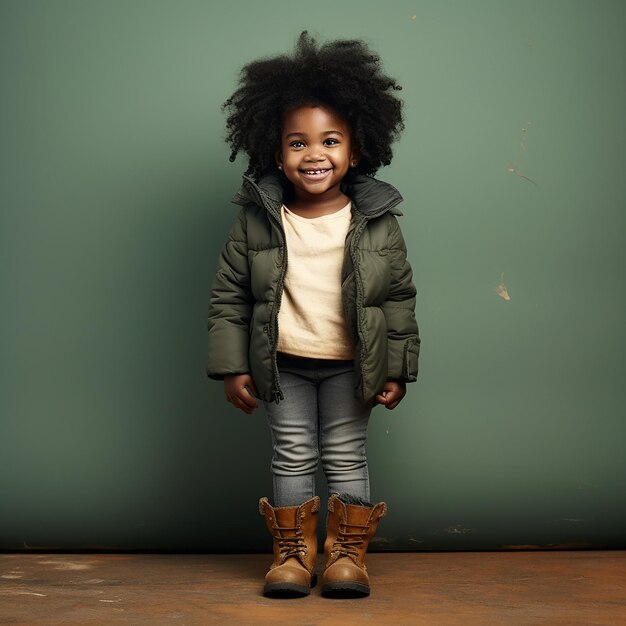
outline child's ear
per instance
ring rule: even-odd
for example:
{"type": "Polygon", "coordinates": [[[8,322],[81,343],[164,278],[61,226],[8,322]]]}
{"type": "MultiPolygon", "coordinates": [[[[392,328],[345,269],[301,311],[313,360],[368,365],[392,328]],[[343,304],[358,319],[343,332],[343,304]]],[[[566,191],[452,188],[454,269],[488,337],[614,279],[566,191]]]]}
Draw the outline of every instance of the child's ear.
{"type": "Polygon", "coordinates": [[[275,153],[275,157],[277,168],[282,171],[283,167],[282,154],[280,150],[275,153]]]}
{"type": "Polygon", "coordinates": [[[350,167],[353,168],[357,166],[360,159],[360,155],[358,151],[359,150],[353,149],[350,154],[350,167]]]}

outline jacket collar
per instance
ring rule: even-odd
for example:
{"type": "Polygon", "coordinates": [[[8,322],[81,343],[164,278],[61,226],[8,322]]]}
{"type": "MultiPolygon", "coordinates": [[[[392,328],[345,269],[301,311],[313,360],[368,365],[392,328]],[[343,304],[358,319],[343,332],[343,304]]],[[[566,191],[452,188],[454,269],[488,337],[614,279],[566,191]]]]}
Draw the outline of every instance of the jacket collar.
{"type": "MultiPolygon", "coordinates": [[[[403,199],[398,190],[390,184],[370,176],[358,174],[348,174],[342,182],[342,190],[351,199],[353,208],[364,215],[366,219],[377,217],[387,212],[400,216],[402,212],[396,207],[403,199]]],[[[251,203],[264,207],[274,213],[279,212],[286,192],[284,175],[271,173],[264,176],[255,182],[251,177],[244,175],[241,187],[232,200],[235,204],[244,206],[251,203]]]]}

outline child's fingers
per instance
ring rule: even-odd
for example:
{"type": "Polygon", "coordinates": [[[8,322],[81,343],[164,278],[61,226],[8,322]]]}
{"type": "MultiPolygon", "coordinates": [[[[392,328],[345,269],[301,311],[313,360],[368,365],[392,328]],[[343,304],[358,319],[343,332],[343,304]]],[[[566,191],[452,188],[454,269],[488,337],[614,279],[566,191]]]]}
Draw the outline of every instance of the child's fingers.
{"type": "Polygon", "coordinates": [[[251,377],[249,374],[244,374],[240,375],[226,375],[224,381],[224,388],[226,400],[235,407],[249,414],[257,407],[257,403],[254,394],[256,394],[256,389],[251,377]]]}
{"type": "Polygon", "coordinates": [[[249,393],[255,397],[258,397],[258,393],[253,381],[252,382],[252,378],[251,377],[245,385],[248,389],[249,393]]]}
{"type": "Polygon", "coordinates": [[[254,397],[251,392],[247,387],[243,387],[237,395],[238,399],[240,400],[242,404],[251,409],[257,408],[257,403],[254,397]]]}
{"type": "Polygon", "coordinates": [[[255,407],[250,406],[244,402],[244,400],[238,396],[233,399],[232,404],[237,408],[248,414],[251,414],[255,407]]]}
{"type": "Polygon", "coordinates": [[[405,388],[397,383],[393,382],[388,382],[383,392],[375,396],[376,402],[383,405],[388,409],[394,409],[399,403],[405,395],[405,388]]]}
{"type": "Polygon", "coordinates": [[[239,409],[249,414],[258,406],[254,398],[246,388],[243,388],[234,395],[227,399],[234,407],[239,409]]]}
{"type": "MultiPolygon", "coordinates": [[[[249,375],[245,375],[242,380],[242,390],[244,394],[242,397],[245,402],[249,404],[249,398],[252,397],[253,399],[258,396],[258,393],[255,386],[252,377],[249,375]]],[[[257,407],[256,400],[253,404],[253,406],[257,407]]]]}
{"type": "Polygon", "coordinates": [[[388,401],[386,407],[388,409],[394,409],[402,400],[405,396],[406,392],[404,388],[399,388],[395,390],[388,394],[388,401]]]}

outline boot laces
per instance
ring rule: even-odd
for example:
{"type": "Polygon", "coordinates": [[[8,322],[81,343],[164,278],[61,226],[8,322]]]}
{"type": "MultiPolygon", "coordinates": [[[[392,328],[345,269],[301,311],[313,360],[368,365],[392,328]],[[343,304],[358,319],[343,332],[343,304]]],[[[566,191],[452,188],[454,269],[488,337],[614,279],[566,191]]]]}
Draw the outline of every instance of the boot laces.
{"type": "Polygon", "coordinates": [[[348,556],[352,556],[356,558],[358,555],[358,551],[364,542],[369,530],[369,525],[361,525],[346,523],[340,523],[337,538],[334,543],[331,551],[337,553],[348,556]],[[357,532],[352,531],[348,532],[348,526],[362,529],[357,532]]]}
{"type": "Polygon", "coordinates": [[[275,537],[278,541],[280,553],[286,557],[295,555],[306,552],[306,546],[301,528],[297,527],[283,527],[275,526],[274,529],[276,533],[275,537]],[[291,531],[297,533],[294,535],[286,536],[282,535],[282,531],[291,531]]]}

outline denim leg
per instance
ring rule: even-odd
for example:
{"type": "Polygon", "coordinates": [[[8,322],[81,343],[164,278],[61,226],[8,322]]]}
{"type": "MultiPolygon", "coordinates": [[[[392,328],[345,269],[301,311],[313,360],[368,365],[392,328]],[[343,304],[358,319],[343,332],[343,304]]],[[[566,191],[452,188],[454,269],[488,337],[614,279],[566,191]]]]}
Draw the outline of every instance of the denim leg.
{"type": "Polygon", "coordinates": [[[269,401],[264,403],[272,438],[273,454],[271,466],[275,507],[296,506],[309,499],[315,495],[315,477],[319,459],[317,404],[317,392],[315,380],[310,376],[311,360],[282,357],[279,362],[281,388],[285,398],[278,404],[269,401]]]}
{"type": "Polygon", "coordinates": [[[345,493],[363,498],[368,502],[370,497],[369,475],[366,454],[366,442],[368,422],[372,407],[372,403],[366,403],[354,397],[354,374],[352,362],[337,364],[320,383],[318,389],[318,408],[320,424],[320,447],[322,464],[328,485],[328,492],[345,493]]]}

